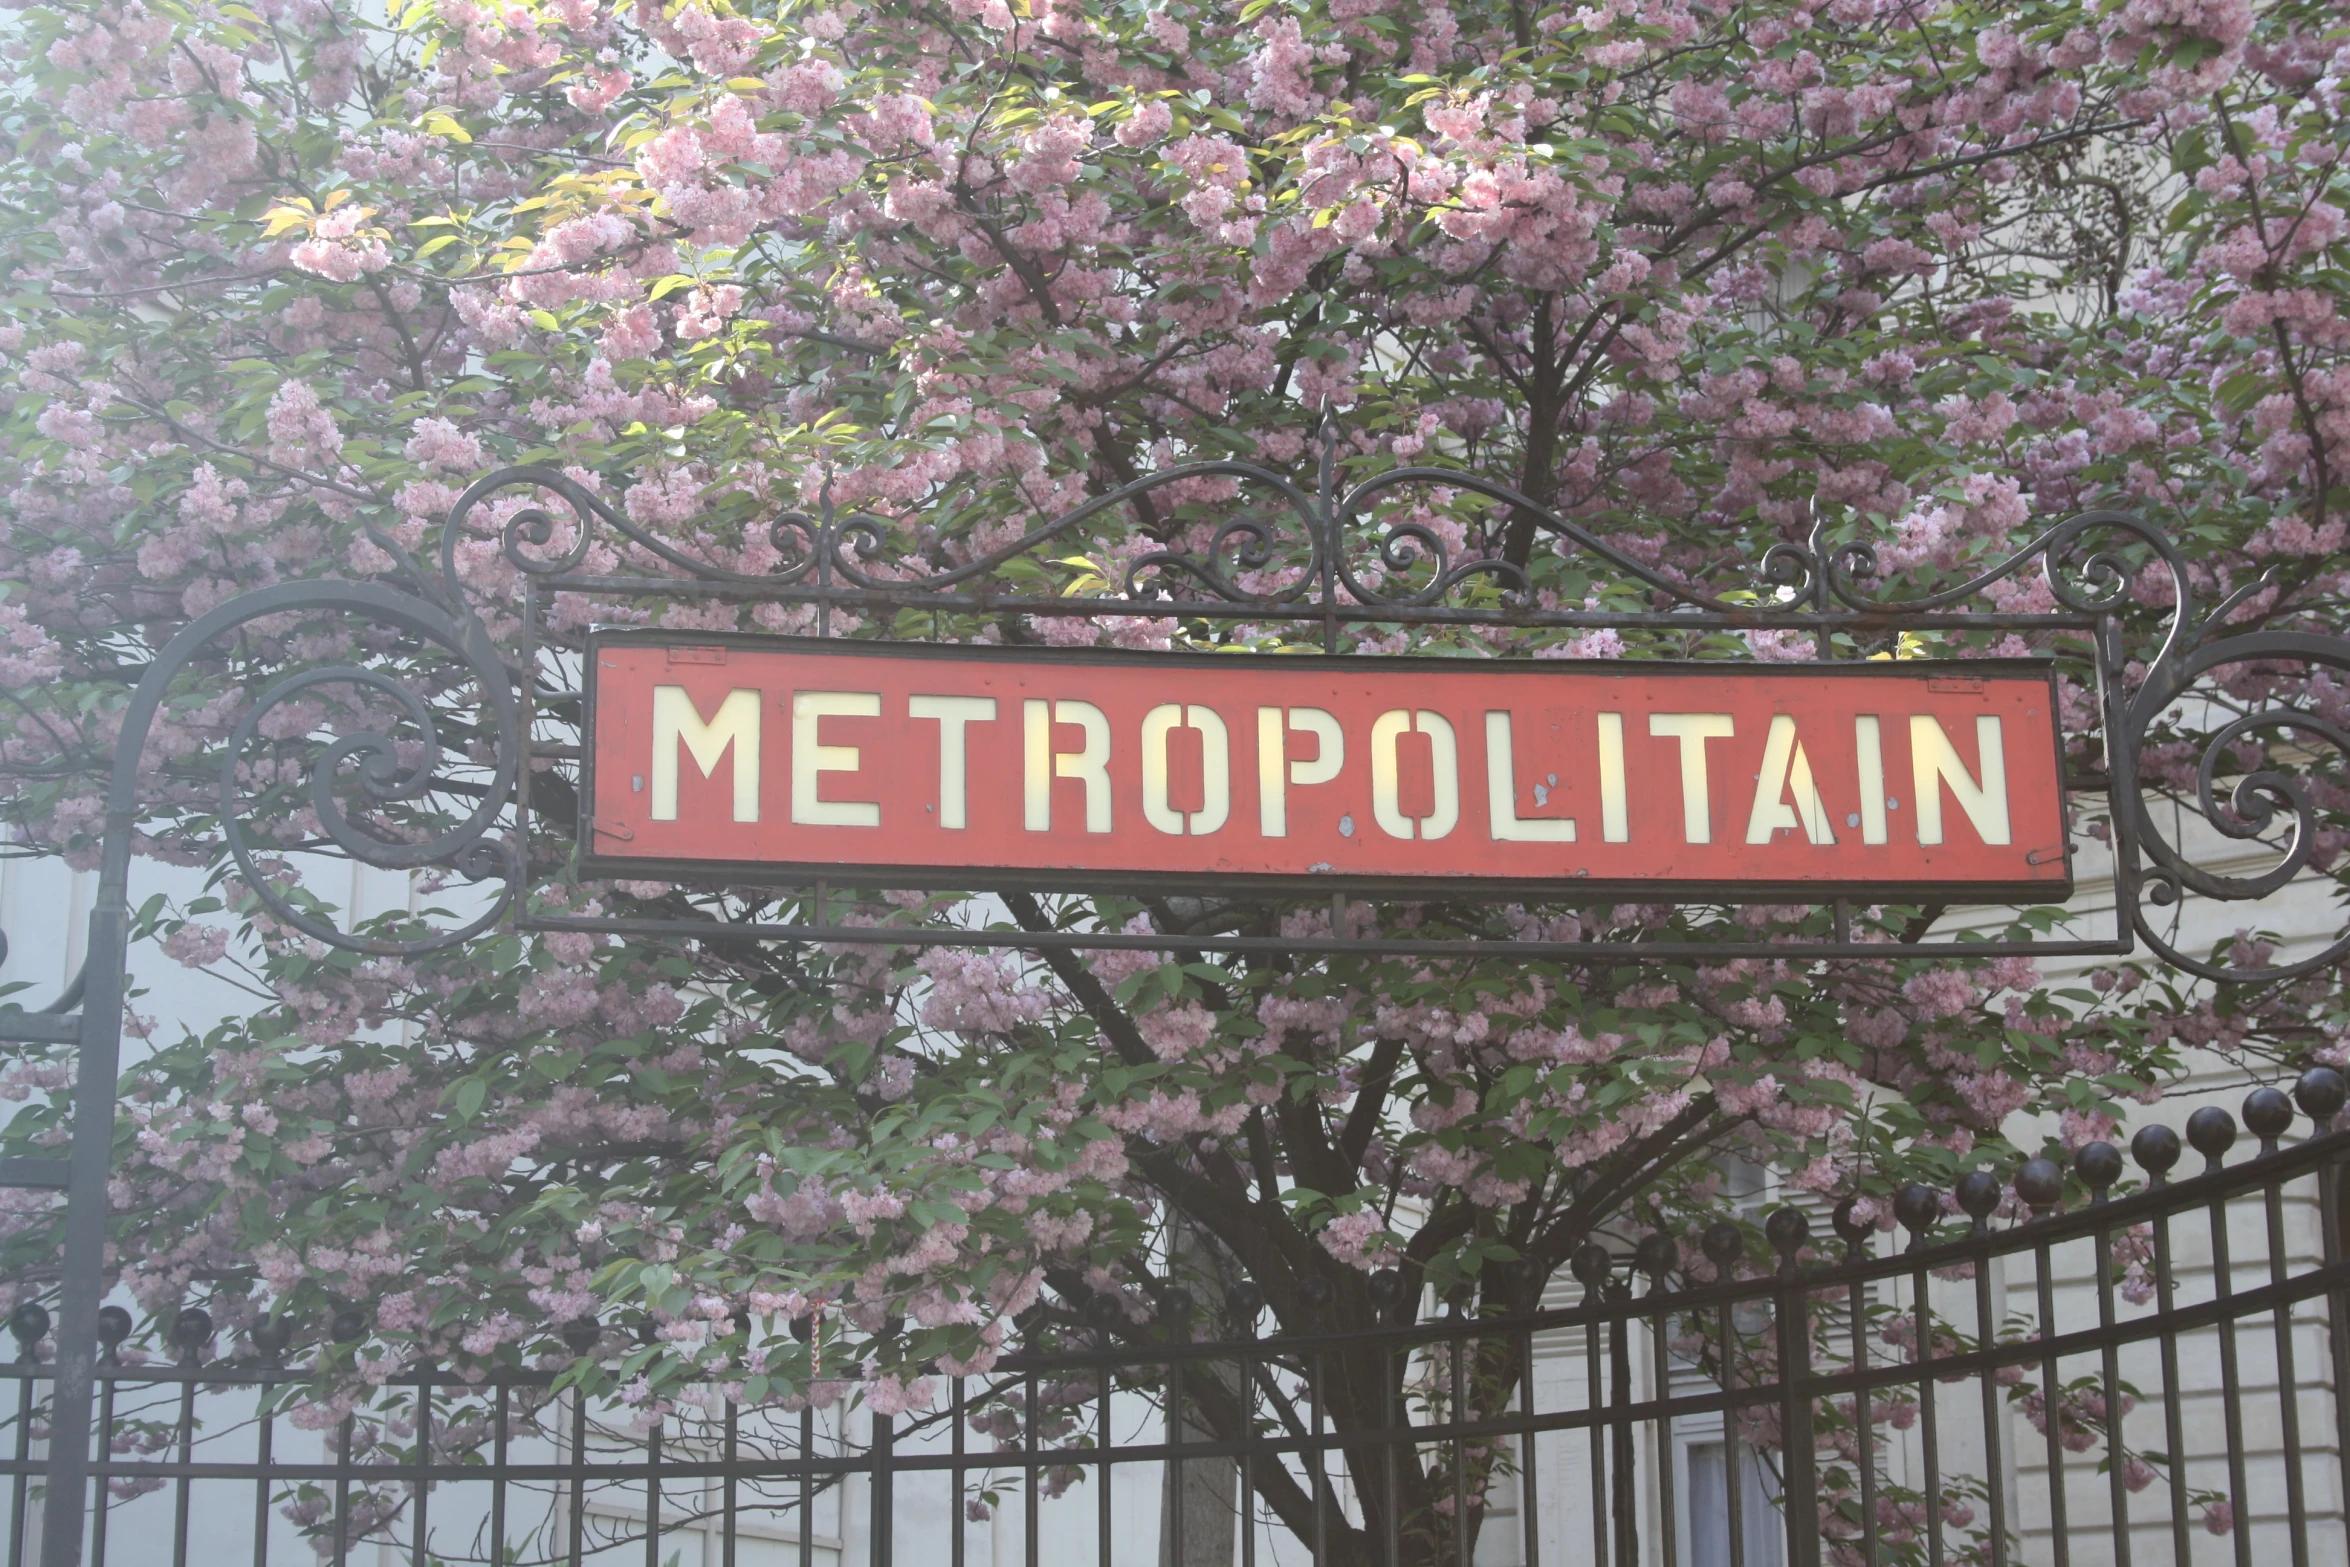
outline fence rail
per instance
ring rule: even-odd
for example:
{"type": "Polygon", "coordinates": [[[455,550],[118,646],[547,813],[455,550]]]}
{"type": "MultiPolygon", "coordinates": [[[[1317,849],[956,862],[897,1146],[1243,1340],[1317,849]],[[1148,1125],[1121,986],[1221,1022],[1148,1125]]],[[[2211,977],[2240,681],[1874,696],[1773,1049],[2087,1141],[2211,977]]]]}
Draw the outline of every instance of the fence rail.
{"type": "MultiPolygon", "coordinates": [[[[2343,1079],[2319,1068],[2297,1086],[2314,1135],[2287,1146],[2293,1104],[2275,1089],[2255,1092],[2242,1119],[2260,1147],[2229,1165],[2239,1123],[2213,1106],[2187,1125],[2204,1172],[2170,1179],[2186,1148],[2164,1127],[2136,1137],[2137,1190],[2120,1196],[2124,1156],[2099,1142],[2073,1158],[1896,1193],[1891,1237],[1854,1201],[1835,1210],[1833,1242],[1791,1205],[1756,1223],[1714,1222],[1688,1250],[1660,1230],[1579,1252],[1577,1304],[1509,1319],[1449,1315],[1352,1332],[1253,1336],[1261,1301],[1244,1281],[1196,1322],[1181,1290],[1146,1324],[1104,1297],[1037,1329],[1050,1350],[1006,1356],[984,1374],[941,1378],[932,1406],[884,1416],[835,1396],[822,1408],[737,1405],[716,1384],[671,1405],[587,1395],[552,1365],[473,1380],[430,1367],[396,1374],[344,1412],[308,1364],[208,1360],[214,1324],[194,1309],[170,1325],[179,1364],[134,1364],[128,1315],[109,1309],[88,1555],[92,1562],[363,1562],[847,1567],[851,1564],[1157,1563],[1157,1567],[1511,1567],[1564,1562],[1683,1567],[2285,1561],[2343,1561],[2350,1273],[2342,1236],[2350,1132],[2332,1132],[2343,1079]]],[[[0,1369],[9,1567],[35,1550],[52,1367],[33,1353],[50,1324],[31,1306],[10,1319],[19,1357],[0,1369]]],[[[281,1357],[297,1335],[280,1323],[260,1336],[281,1357]]],[[[364,1337],[365,1319],[348,1312],[329,1336],[364,1337]]],[[[593,1354],[597,1339],[573,1323],[571,1349],[593,1354]]],[[[1390,1315],[1417,1315],[1388,1278],[1390,1315]]]]}

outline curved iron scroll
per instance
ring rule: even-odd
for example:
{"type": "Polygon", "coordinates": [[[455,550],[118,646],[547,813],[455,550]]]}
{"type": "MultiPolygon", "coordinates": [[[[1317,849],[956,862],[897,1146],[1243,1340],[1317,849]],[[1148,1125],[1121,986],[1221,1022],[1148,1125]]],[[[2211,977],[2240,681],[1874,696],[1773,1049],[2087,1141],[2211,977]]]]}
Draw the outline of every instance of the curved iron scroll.
{"type": "Polygon", "coordinates": [[[678,575],[641,572],[632,578],[647,594],[701,586],[787,590],[809,585],[859,603],[879,595],[902,606],[933,607],[939,595],[983,583],[1002,566],[1062,543],[1085,523],[1173,486],[1220,478],[1267,489],[1298,530],[1286,565],[1276,554],[1285,530],[1247,509],[1217,525],[1204,551],[1164,545],[1126,564],[1117,597],[1076,600],[1060,594],[987,594],[991,607],[1042,614],[1163,615],[1167,608],[1166,579],[1178,577],[1207,591],[1211,601],[1256,609],[1316,612],[1341,603],[1366,609],[1431,610],[1463,585],[1489,578],[1513,619],[1530,611],[1525,570],[1487,551],[1458,559],[1439,531],[1413,519],[1363,526],[1361,514],[1388,493],[1416,485],[1468,491],[1530,515],[1566,549],[1581,551],[1672,603],[1750,621],[1752,607],[1708,594],[1638,560],[1511,486],[1461,471],[1434,467],[1393,468],[1338,492],[1334,486],[1334,442],[1325,439],[1316,492],[1309,492],[1288,475],[1256,463],[1219,459],[1184,464],[1147,475],[1099,495],[1010,541],[958,563],[911,553],[887,560],[896,525],[863,511],[837,512],[826,494],[817,517],[785,511],[767,529],[777,564],[768,572],[747,572],[692,554],[640,525],[601,496],[557,469],[535,464],[501,468],[474,481],[455,502],[441,536],[441,575],[453,602],[463,596],[457,557],[464,540],[482,537],[475,518],[500,492],[525,491],[532,497],[495,529],[502,557],[520,573],[559,585],[586,560],[600,527],[678,575]],[[1376,560],[1382,573],[1428,572],[1424,585],[1397,591],[1353,564],[1357,551],[1376,560]],[[1289,580],[1280,585],[1248,586],[1235,577],[1278,567],[1289,580]],[[569,542],[546,554],[567,519],[569,542]],[[565,520],[548,510],[547,495],[561,504],[565,520]]]}
{"type": "MultiPolygon", "coordinates": [[[[2098,509],[2064,519],[1951,588],[1906,598],[1868,591],[1888,580],[1886,549],[1869,541],[1832,539],[1820,514],[1806,538],[1767,550],[1751,591],[1710,593],[1629,555],[1598,534],[1505,483],[1437,465],[1394,468],[1340,488],[1335,429],[1325,426],[1312,487],[1263,464],[1221,459],[1179,465],[1113,488],[993,549],[957,561],[918,533],[863,512],[836,512],[827,486],[816,515],[788,511],[767,527],[775,568],[755,573],[702,558],[640,526],[604,498],[551,467],[508,467],[482,476],[455,503],[442,538],[441,568],[452,602],[462,602],[457,553],[495,496],[529,493],[496,534],[504,560],[541,588],[617,597],[767,597],[819,607],[1119,618],[1200,615],[1320,626],[1327,651],[1337,651],[1337,624],[1480,624],[1657,632],[1772,629],[1809,633],[1828,657],[1840,632],[1862,643],[1908,627],[2071,634],[2082,647],[2080,675],[2099,689],[2122,926],[2112,943],[2041,943],[2040,951],[2125,952],[2136,939],[2177,969],[2214,980],[2277,980],[2350,957],[2350,932],[2292,966],[2257,967],[2183,952],[2138,902],[2167,907],[2187,893],[2227,902],[2262,899],[2310,868],[2322,848],[2321,804],[2304,780],[2265,766],[2222,785],[2223,770],[2246,741],[2288,739],[2350,758],[2350,733],[2320,714],[2283,704],[2232,717],[2206,742],[2193,806],[2225,838],[2266,843],[2278,858],[2257,876],[2224,876],[2195,868],[2157,823],[2137,762],[2162,715],[2217,670],[2272,661],[2350,670],[2350,639],[2308,631],[2216,635],[2262,584],[2249,585],[2200,617],[2185,557],[2164,532],[2126,512],[2098,509]],[[1414,490],[1473,494],[1533,523],[1553,548],[1645,593],[1651,607],[1632,613],[1542,606],[1524,569],[1474,540],[1462,545],[1392,504],[1414,490]],[[1154,493],[1206,479],[1240,487],[1226,517],[1188,539],[1160,533],[1092,595],[1004,583],[1001,568],[1068,549],[1088,521],[1143,502],[1154,493]],[[2133,690],[2125,690],[2124,611],[2153,616],[2160,629],[2133,690]],[[632,552],[630,575],[579,576],[599,531],[632,552]],[[2017,610],[1981,602],[2036,572],[2046,607],[2017,610]]],[[[1822,956],[1883,956],[1842,942],[1815,949],[1822,956]]],[[[1033,944],[1082,944],[1074,935],[1022,933],[1033,944]]]]}
{"type": "Polygon", "coordinates": [[[221,638],[256,621],[285,614],[342,616],[361,624],[406,632],[454,656],[477,686],[491,752],[477,805],[458,823],[420,838],[393,838],[352,819],[339,790],[349,782],[373,805],[412,801],[433,792],[445,754],[434,711],[412,688],[378,670],[347,663],[301,671],[269,685],[242,715],[223,752],[217,783],[221,830],[246,886],[277,922],[327,944],[385,956],[411,955],[459,944],[503,921],[522,893],[523,867],[517,848],[494,834],[514,791],[520,756],[520,720],[511,679],[478,618],[452,615],[413,596],[376,584],[323,581],[279,584],[234,598],[184,627],[149,665],[125,717],[112,780],[103,879],[127,874],[141,753],[148,731],[176,676],[221,638]],[[384,869],[448,866],[471,881],[500,883],[487,908],[460,925],[419,937],[397,939],[342,931],[287,900],[262,870],[252,829],[240,807],[240,766],[268,716],[305,695],[336,687],[372,693],[403,715],[412,729],[413,763],[402,766],[400,740],[374,729],[327,741],[309,766],[305,794],[322,836],[351,859],[384,869]]]}
{"type": "MultiPolygon", "coordinates": [[[[2274,703],[2240,714],[2203,739],[2194,805],[2205,822],[2232,841],[2264,840],[2279,853],[2276,863],[2256,876],[2232,877],[2207,872],[2190,863],[2160,828],[2140,789],[2134,789],[2136,843],[2153,867],[2141,873],[2147,903],[2173,907],[2187,893],[2227,902],[2261,899],[2284,887],[2312,863],[2320,848],[2320,807],[2305,779],[2268,765],[2241,773],[2222,799],[2219,770],[2239,745],[2260,736],[2296,736],[2328,746],[2339,763],[2350,760],[2350,728],[2305,709],[2274,703]]],[[[2216,670],[2265,663],[2320,667],[2350,673],[2350,638],[2290,631],[2248,633],[2207,643],[2159,661],[2130,700],[2125,720],[2134,785],[2137,749],[2168,709],[2194,694],[2216,670]]],[[[2194,957],[2175,946],[2140,907],[2132,909],[2136,932],[2164,962],[2207,978],[2251,982],[2279,981],[2329,969],[2350,958],[2350,930],[2315,953],[2285,965],[2225,963],[2194,957]]]]}

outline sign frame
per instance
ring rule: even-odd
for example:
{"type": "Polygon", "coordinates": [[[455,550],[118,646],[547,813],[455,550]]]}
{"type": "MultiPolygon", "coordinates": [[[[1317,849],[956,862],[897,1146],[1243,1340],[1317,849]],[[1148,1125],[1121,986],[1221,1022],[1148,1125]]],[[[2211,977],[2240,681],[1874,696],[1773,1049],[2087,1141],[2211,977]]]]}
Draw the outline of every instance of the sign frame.
{"type": "Polygon", "coordinates": [[[1755,663],[1699,660],[1553,660],[1172,651],[871,640],[597,626],[587,633],[581,726],[581,806],[575,846],[581,875],[598,879],[672,880],[751,887],[833,886],[937,891],[1138,892],[1147,895],[1326,897],[1335,893],[1412,901],[1600,902],[1626,898],[1683,902],[1843,899],[1858,902],[2061,903],[2075,891],[2073,814],[2066,779],[2057,664],[2046,658],[1755,663]],[[1238,659],[1278,659],[1286,670],[1347,675],[1473,674],[1505,680],[1539,680],[1568,674],[1703,679],[1763,673],[1792,682],[1853,681],[1891,685],[1950,679],[2031,679],[2045,690],[2062,858],[2061,877],[2032,881],[1748,878],[1691,880],[1617,876],[1497,877],[1462,874],[1404,874],[1161,871],[644,856],[601,852],[598,841],[615,835],[617,818],[598,808],[597,731],[603,650],[614,648],[725,649],[759,653],[938,663],[1092,666],[1143,670],[1230,670],[1238,659]]]}

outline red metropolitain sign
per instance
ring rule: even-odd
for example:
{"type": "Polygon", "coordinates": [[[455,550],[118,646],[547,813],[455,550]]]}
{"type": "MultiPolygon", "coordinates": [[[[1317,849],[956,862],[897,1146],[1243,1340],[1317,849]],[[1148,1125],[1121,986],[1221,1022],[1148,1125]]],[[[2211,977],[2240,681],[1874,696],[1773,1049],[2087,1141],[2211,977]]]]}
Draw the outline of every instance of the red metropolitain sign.
{"type": "Polygon", "coordinates": [[[591,638],[585,856],[598,875],[712,874],[743,881],[816,878],[894,886],[1438,891],[1587,894],[1603,889],[1756,895],[2056,899],[2071,891],[2070,858],[2052,670],[2043,662],[1734,664],[1133,653],[604,631],[591,638]]]}

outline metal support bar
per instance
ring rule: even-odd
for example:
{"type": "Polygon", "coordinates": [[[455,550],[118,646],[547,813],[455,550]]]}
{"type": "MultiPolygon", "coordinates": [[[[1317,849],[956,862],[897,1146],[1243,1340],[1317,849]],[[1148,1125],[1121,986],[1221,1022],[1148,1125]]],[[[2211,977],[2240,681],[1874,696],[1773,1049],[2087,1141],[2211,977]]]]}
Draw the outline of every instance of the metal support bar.
{"type": "Polygon", "coordinates": [[[0,1157],[0,1187],[64,1190],[68,1187],[71,1165],[69,1160],[40,1159],[21,1157],[0,1157]]]}
{"type": "MultiPolygon", "coordinates": [[[[41,1567],[79,1567],[84,1543],[94,1379],[98,1355],[97,1318],[104,1294],[104,1253],[118,1072],[128,920],[127,877],[133,817],[128,806],[108,811],[106,858],[88,928],[87,990],[77,1062],[60,1313],[55,1329],[56,1362],[41,1567]]],[[[126,727],[126,741],[143,740],[146,723],[126,727]]],[[[138,746],[133,742],[128,766],[135,767],[138,746]]],[[[129,769],[118,758],[117,779],[129,769]]]]}
{"type": "Polygon", "coordinates": [[[82,1021],[82,1014],[68,1013],[0,1011],[0,1043],[74,1043],[79,1040],[82,1021]]]}
{"type": "Polygon", "coordinates": [[[2131,950],[2126,931],[2110,941],[1981,941],[1892,945],[1885,943],[1690,941],[1542,941],[1424,938],[1322,939],[1311,937],[1066,930],[960,929],[952,927],[701,921],[558,915],[517,916],[515,929],[540,932],[568,931],[694,941],[781,941],[868,946],[955,947],[1041,951],[1198,951],[1396,957],[1443,957],[1459,961],[1540,959],[1595,964],[1642,964],[1668,960],[1768,956],[1797,962],[1836,959],[1914,959],[1952,952],[1973,961],[2011,953],[2043,958],[2119,955],[2131,950]]]}

